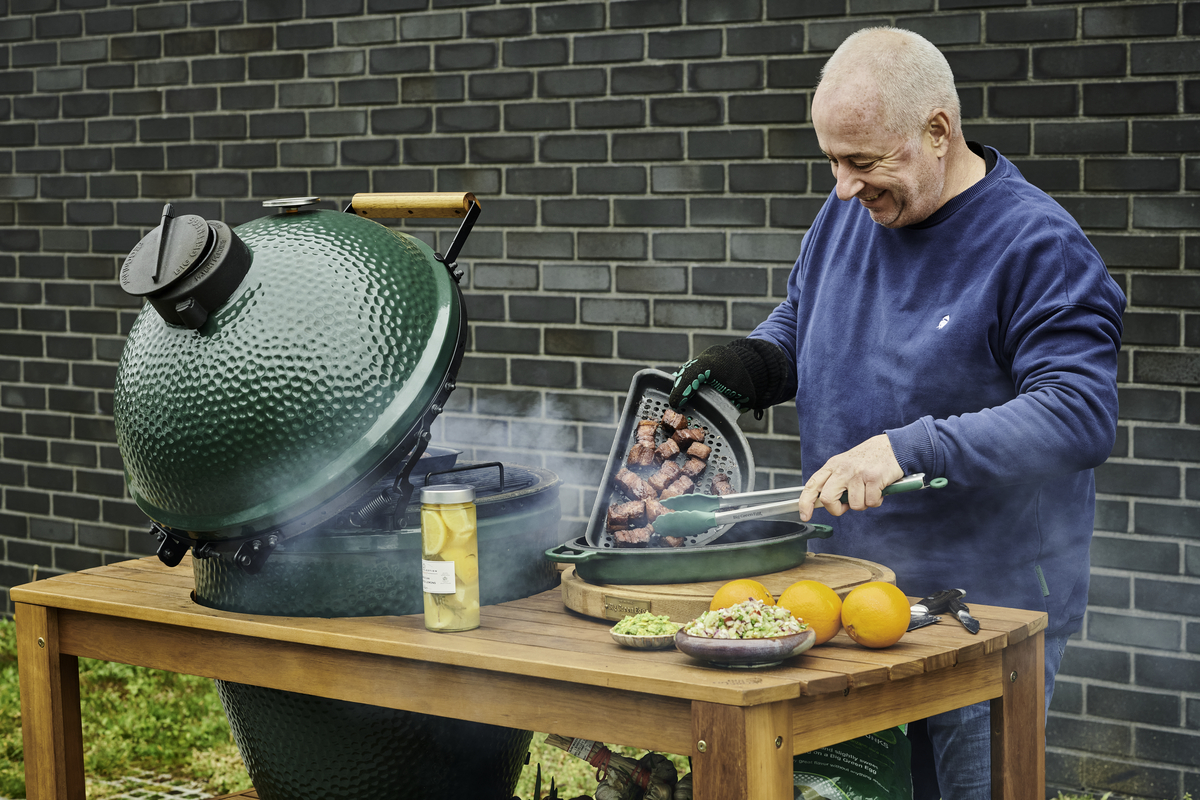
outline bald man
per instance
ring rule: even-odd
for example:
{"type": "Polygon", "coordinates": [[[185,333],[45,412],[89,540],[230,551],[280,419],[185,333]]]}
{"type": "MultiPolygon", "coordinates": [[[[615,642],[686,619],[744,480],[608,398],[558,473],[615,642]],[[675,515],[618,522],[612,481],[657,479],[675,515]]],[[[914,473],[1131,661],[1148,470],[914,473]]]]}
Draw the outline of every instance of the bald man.
{"type": "MultiPolygon", "coordinates": [[[[943,55],[925,39],[906,30],[874,28],[851,35],[827,62],[812,101],[813,128],[837,185],[806,233],[783,301],[749,337],[707,350],[678,371],[670,402],[684,407],[691,392],[707,381],[747,411],[797,398],[804,486],[800,516],[833,525],[833,537],[809,542],[813,549],[865,558],[890,566],[905,594],[922,597],[947,588],[964,588],[968,601],[1044,611],[1049,615],[1045,652],[1047,705],[1067,638],[1081,627],[1086,604],[1095,501],[1093,468],[1106,459],[1114,443],[1117,414],[1116,375],[1124,297],[1076,222],[993,148],[964,140],[952,73],[943,55]],[[881,489],[913,472],[950,480],[946,489],[882,498],[881,489]]],[[[915,797],[952,800],[990,797],[988,703],[924,720],[912,728],[915,797]]]]}

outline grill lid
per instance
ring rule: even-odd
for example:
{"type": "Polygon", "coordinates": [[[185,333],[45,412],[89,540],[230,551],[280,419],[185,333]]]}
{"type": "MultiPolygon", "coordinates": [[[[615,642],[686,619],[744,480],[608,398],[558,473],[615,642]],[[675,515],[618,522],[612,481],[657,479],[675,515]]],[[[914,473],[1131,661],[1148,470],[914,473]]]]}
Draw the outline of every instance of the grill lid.
{"type": "MultiPolygon", "coordinates": [[[[235,237],[246,249],[246,272],[223,303],[208,310],[202,323],[191,328],[151,301],[134,322],[118,370],[114,400],[116,432],[131,496],[162,533],[189,543],[247,541],[265,534],[279,541],[326,521],[359,496],[409,452],[418,456],[428,438],[428,428],[451,392],[463,348],[466,320],[453,268],[421,241],[355,214],[291,206],[281,213],[238,226],[235,237]]],[[[184,217],[169,223],[171,229],[183,223],[188,242],[167,248],[168,265],[161,272],[185,280],[206,268],[203,253],[181,270],[168,257],[202,238],[201,226],[184,217]]],[[[162,226],[149,234],[129,258],[147,276],[144,252],[162,240],[162,226]]]]}

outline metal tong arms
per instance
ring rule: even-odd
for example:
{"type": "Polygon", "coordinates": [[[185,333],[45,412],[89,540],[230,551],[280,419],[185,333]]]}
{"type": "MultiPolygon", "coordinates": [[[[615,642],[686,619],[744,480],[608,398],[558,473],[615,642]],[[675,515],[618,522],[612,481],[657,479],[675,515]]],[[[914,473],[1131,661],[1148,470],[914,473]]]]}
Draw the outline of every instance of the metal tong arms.
{"type": "Polygon", "coordinates": [[[662,514],[655,518],[653,524],[655,532],[661,536],[684,537],[701,534],[713,528],[747,520],[770,519],[782,519],[800,522],[798,501],[794,498],[778,502],[758,505],[722,512],[713,512],[686,510],[662,514]]]}
{"type": "MultiPolygon", "coordinates": [[[[675,511],[689,511],[712,512],[757,503],[788,500],[797,502],[804,488],[794,486],[777,489],[731,494],[720,496],[697,494],[686,494],[673,497],[661,501],[666,507],[675,511]]],[[[916,473],[905,477],[884,488],[882,494],[887,495],[927,488],[942,488],[949,482],[944,478],[936,478],[926,484],[924,473],[916,473]]],[[[848,503],[848,494],[844,492],[841,498],[841,502],[848,503]]],[[[659,530],[656,522],[655,529],[659,530]]]]}

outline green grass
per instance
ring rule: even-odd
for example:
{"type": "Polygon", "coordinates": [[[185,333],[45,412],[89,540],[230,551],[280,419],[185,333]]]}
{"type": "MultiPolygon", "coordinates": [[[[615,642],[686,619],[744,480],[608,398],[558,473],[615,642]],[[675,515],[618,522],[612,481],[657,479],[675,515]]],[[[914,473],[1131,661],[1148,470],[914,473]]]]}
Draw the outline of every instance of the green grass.
{"type": "MultiPolygon", "coordinates": [[[[120,791],[118,787],[97,783],[147,771],[204,784],[214,796],[250,788],[250,782],[237,751],[212,681],[208,679],[80,658],[80,681],[88,797],[97,800],[120,791]]],[[[25,796],[23,753],[14,622],[0,618],[0,797],[21,798],[25,796]]],[[[553,778],[558,797],[564,800],[594,793],[596,786],[595,768],[559,749],[544,743],[545,733],[535,734],[528,763],[515,790],[518,797],[533,800],[536,777],[540,766],[542,797],[548,793],[553,778]]],[[[635,759],[646,751],[610,745],[612,751],[635,759]]],[[[669,755],[681,777],[688,771],[687,758],[669,755]]],[[[1057,800],[1094,800],[1091,795],[1059,795],[1057,800]]],[[[1100,800],[1118,800],[1109,792],[1100,800]]]]}
{"type": "MultiPolygon", "coordinates": [[[[80,678],[85,767],[89,780],[120,778],[146,769],[208,784],[215,796],[250,786],[211,680],[80,658],[80,678]]],[[[14,622],[0,619],[0,797],[24,798],[25,788],[14,622]]],[[[102,797],[107,793],[104,786],[89,785],[88,797],[102,797]]]]}

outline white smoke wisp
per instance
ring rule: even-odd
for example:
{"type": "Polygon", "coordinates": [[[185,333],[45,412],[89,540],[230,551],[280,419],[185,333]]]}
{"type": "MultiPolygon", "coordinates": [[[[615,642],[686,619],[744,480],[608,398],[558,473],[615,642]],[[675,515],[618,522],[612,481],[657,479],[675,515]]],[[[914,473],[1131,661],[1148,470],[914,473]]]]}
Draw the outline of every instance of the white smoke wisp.
{"type": "Polygon", "coordinates": [[[617,399],[595,394],[557,394],[530,392],[490,392],[485,403],[474,402],[474,412],[447,410],[434,425],[434,444],[464,451],[459,461],[496,461],[545,469],[555,473],[562,482],[560,489],[563,542],[583,535],[599,488],[617,425],[617,399]]]}

